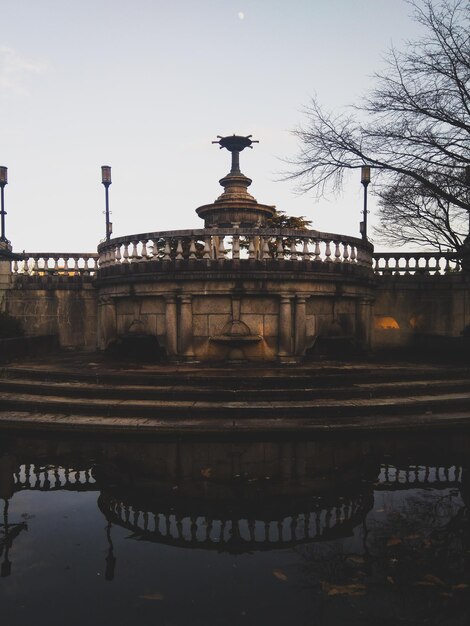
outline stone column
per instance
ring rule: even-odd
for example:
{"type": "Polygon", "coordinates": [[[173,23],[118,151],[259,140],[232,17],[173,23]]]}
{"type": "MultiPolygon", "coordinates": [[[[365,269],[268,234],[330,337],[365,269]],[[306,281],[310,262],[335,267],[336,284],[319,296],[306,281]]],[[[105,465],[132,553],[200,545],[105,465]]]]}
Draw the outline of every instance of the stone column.
{"type": "Polygon", "coordinates": [[[180,347],[180,353],[186,357],[190,357],[194,356],[192,348],[193,333],[192,312],[192,295],[182,295],[180,298],[181,309],[180,307],[180,326],[179,331],[180,347]]]}
{"type": "Polygon", "coordinates": [[[306,343],[306,296],[297,296],[295,304],[295,355],[301,356],[305,353],[306,343]]]}
{"type": "Polygon", "coordinates": [[[170,357],[178,355],[177,342],[177,322],[176,299],[175,295],[169,295],[165,297],[166,308],[165,306],[166,337],[166,345],[167,355],[170,357]]]}
{"type": "Polygon", "coordinates": [[[279,349],[278,356],[282,358],[292,356],[292,309],[291,304],[292,296],[284,294],[280,296],[279,321],[279,349]]]}

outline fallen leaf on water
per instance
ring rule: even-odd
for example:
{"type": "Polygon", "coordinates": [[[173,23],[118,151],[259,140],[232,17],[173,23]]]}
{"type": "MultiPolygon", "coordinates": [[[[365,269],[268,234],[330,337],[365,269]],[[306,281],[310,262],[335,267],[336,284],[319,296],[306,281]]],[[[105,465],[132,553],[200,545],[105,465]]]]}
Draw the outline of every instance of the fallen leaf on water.
{"type": "Polygon", "coordinates": [[[347,557],[347,561],[358,564],[362,564],[364,563],[364,559],[362,556],[356,555],[352,554],[354,555],[350,555],[347,557]]]}
{"type": "Polygon", "coordinates": [[[381,509],[376,509],[375,512],[378,513],[382,513],[386,510],[383,508],[379,508],[381,509]]]}
{"type": "Polygon", "coordinates": [[[274,569],[272,573],[277,579],[282,581],[284,582],[288,580],[288,578],[284,572],[280,569],[274,569]]]}
{"type": "Polygon", "coordinates": [[[395,582],[393,578],[394,577],[388,576],[387,577],[387,582],[391,583],[389,584],[394,584],[395,582]]]}
{"type": "Polygon", "coordinates": [[[150,593],[152,594],[147,594],[139,596],[142,599],[156,601],[160,601],[164,599],[164,598],[163,594],[159,593],[150,593]]]}
{"type": "Polygon", "coordinates": [[[366,586],[358,583],[345,585],[335,585],[324,582],[321,582],[322,590],[329,596],[342,595],[346,595],[355,596],[364,595],[366,591],[366,586]]]}
{"type": "Polygon", "coordinates": [[[401,545],[402,541],[400,538],[396,537],[390,537],[388,540],[386,545],[389,546],[401,545]]]}
{"type": "Polygon", "coordinates": [[[453,587],[452,588],[452,589],[457,590],[463,590],[468,588],[468,584],[462,583],[451,586],[453,587]]]}
{"type": "Polygon", "coordinates": [[[205,478],[210,478],[212,473],[212,468],[208,467],[210,468],[202,468],[200,471],[201,476],[202,476],[205,478]]]}
{"type": "Polygon", "coordinates": [[[431,583],[436,585],[445,586],[445,584],[442,580],[435,576],[431,574],[425,574],[427,575],[423,576],[423,580],[431,583]]]}

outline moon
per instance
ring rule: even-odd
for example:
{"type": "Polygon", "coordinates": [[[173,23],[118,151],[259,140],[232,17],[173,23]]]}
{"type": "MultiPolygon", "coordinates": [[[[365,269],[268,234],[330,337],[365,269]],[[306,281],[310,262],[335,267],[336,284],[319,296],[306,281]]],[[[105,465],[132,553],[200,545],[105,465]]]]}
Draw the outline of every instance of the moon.
{"type": "Polygon", "coordinates": [[[244,12],[240,11],[239,13],[238,11],[238,18],[241,20],[243,20],[245,16],[244,12]]]}

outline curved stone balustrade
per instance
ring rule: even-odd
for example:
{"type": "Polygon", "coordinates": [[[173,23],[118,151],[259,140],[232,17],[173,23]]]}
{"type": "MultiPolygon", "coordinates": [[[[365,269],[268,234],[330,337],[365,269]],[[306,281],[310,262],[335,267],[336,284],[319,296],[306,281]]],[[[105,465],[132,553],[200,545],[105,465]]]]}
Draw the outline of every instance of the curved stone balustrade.
{"type": "Polygon", "coordinates": [[[98,263],[99,255],[91,253],[56,253],[26,252],[22,254],[22,260],[16,260],[12,261],[12,271],[13,275],[34,275],[38,276],[53,275],[73,276],[78,275],[94,275],[98,268],[98,263]]]}
{"type": "Polygon", "coordinates": [[[445,488],[458,485],[462,484],[463,467],[455,465],[450,467],[444,466],[436,466],[431,467],[423,465],[418,465],[401,468],[387,464],[382,466],[375,489],[384,490],[390,490],[409,489],[414,487],[421,488],[431,487],[434,488],[445,488]]]}
{"type": "Polygon", "coordinates": [[[344,536],[350,536],[354,527],[363,520],[373,504],[370,494],[360,494],[355,498],[340,498],[337,504],[329,507],[319,498],[314,498],[308,512],[296,512],[278,519],[245,517],[237,519],[224,519],[203,514],[199,515],[181,515],[174,513],[147,511],[136,508],[112,496],[101,494],[97,504],[108,521],[132,531],[146,540],[187,547],[223,550],[234,552],[275,549],[312,541],[328,540],[344,536]]]}
{"type": "Polygon", "coordinates": [[[102,243],[98,248],[100,269],[114,265],[150,261],[192,261],[201,260],[209,262],[229,260],[235,262],[241,260],[267,261],[267,260],[354,264],[371,268],[372,258],[372,246],[364,243],[361,239],[310,230],[273,229],[269,228],[211,228],[207,229],[156,232],[132,235],[113,239],[109,242],[102,243]]]}
{"type": "Polygon", "coordinates": [[[460,264],[455,252],[448,252],[444,253],[434,252],[404,252],[400,253],[373,253],[372,258],[374,272],[379,275],[440,275],[460,271],[460,264]]]}
{"type": "Polygon", "coordinates": [[[34,464],[22,464],[13,475],[13,479],[15,487],[15,491],[24,490],[36,490],[45,491],[66,490],[68,489],[78,491],[97,490],[96,482],[92,474],[92,468],[83,469],[67,468],[56,466],[38,466],[34,464]]]}

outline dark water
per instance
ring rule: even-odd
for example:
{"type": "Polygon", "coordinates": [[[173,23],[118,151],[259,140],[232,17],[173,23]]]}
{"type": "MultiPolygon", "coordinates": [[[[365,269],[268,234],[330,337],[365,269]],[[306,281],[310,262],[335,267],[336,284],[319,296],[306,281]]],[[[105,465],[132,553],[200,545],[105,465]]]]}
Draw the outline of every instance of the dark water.
{"type": "Polygon", "coordinates": [[[33,438],[13,435],[0,437],[0,616],[4,625],[166,625],[363,625],[428,624],[469,625],[470,564],[469,467],[470,433],[441,433],[421,435],[278,440],[130,440],[33,438]]]}

